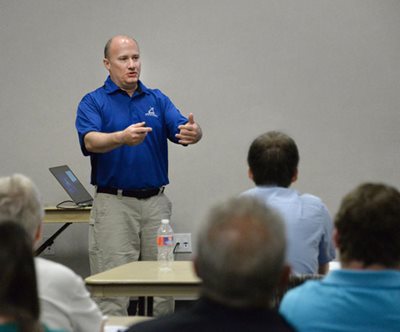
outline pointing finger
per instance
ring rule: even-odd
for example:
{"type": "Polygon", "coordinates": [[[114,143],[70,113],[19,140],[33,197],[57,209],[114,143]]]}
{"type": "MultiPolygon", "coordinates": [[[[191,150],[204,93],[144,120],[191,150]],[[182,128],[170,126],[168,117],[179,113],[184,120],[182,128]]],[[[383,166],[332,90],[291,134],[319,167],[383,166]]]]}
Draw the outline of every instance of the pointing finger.
{"type": "Polygon", "coordinates": [[[145,122],[139,122],[132,125],[134,127],[145,127],[145,122]]]}

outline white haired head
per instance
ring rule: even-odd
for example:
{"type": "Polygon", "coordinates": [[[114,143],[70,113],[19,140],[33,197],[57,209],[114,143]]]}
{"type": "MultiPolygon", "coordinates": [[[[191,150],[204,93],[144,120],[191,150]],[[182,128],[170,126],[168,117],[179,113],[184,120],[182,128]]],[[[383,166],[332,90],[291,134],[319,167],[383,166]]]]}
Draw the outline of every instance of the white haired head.
{"type": "Polygon", "coordinates": [[[27,177],[20,174],[14,174],[14,175],[0,178],[0,222],[9,221],[13,221],[19,223],[28,233],[34,240],[35,238],[44,216],[44,211],[37,186],[27,177]]]}

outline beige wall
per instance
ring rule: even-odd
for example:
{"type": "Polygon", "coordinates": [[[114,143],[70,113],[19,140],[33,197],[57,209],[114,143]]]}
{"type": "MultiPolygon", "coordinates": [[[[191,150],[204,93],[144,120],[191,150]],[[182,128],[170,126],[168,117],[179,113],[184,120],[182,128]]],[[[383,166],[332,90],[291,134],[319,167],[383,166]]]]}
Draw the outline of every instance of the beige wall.
{"type": "MultiPolygon", "coordinates": [[[[177,232],[193,232],[193,238],[205,212],[213,202],[238,193],[250,187],[251,183],[246,177],[246,154],[249,143],[259,133],[273,129],[283,130],[297,139],[301,154],[300,175],[296,188],[322,196],[333,214],[343,194],[360,182],[368,180],[389,182],[399,186],[400,100],[400,37],[400,2],[383,0],[153,0],[146,1],[126,0],[117,1],[0,0],[0,60],[1,162],[0,171],[2,175],[18,171],[31,176],[39,186],[46,203],[53,204],[68,198],[47,169],[52,166],[68,163],[89,190],[89,160],[81,155],[74,127],[76,106],[83,95],[101,85],[107,75],[102,65],[103,45],[108,38],[117,33],[132,34],[140,42],[143,63],[142,78],[146,85],[162,89],[185,114],[193,112],[204,129],[204,139],[199,145],[187,148],[170,145],[170,183],[167,192],[174,204],[173,223],[177,232]]],[[[87,274],[86,225],[73,225],[56,242],[56,259],[66,262],[81,274],[87,274]]]]}

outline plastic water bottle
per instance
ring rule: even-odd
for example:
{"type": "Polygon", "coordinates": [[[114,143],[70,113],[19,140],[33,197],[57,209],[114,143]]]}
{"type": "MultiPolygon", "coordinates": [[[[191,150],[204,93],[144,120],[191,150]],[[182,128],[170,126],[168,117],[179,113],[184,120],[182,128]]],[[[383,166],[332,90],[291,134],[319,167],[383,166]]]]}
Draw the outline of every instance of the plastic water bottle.
{"type": "Polygon", "coordinates": [[[174,233],[169,223],[169,219],[162,219],[161,224],[157,232],[157,237],[158,257],[159,267],[161,271],[167,271],[171,270],[171,264],[174,259],[173,251],[174,247],[174,233]]]}

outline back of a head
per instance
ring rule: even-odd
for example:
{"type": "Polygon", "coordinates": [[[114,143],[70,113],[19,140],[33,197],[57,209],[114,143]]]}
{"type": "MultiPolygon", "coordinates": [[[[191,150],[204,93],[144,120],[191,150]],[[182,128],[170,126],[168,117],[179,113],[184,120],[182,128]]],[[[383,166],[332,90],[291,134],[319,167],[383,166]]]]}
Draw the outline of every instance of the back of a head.
{"type": "Polygon", "coordinates": [[[214,300],[229,306],[245,308],[256,307],[269,307],[273,289],[278,283],[283,269],[286,245],[284,227],[279,217],[270,209],[256,199],[248,197],[233,198],[225,203],[214,207],[210,212],[207,222],[199,235],[196,262],[197,272],[203,281],[202,288],[203,295],[214,300]]]}
{"type": "Polygon", "coordinates": [[[40,328],[38,326],[39,314],[39,304],[36,281],[36,276],[32,250],[32,240],[23,227],[12,221],[3,221],[0,226],[0,316],[7,317],[11,317],[16,323],[20,325],[21,331],[35,331],[40,328]]]}
{"type": "Polygon", "coordinates": [[[256,185],[275,185],[283,187],[289,187],[293,178],[296,173],[299,161],[299,153],[296,144],[293,139],[283,133],[276,131],[271,131],[257,137],[252,143],[249,149],[247,159],[249,167],[253,175],[253,179],[256,185]]]}
{"type": "Polygon", "coordinates": [[[344,197],[335,219],[335,226],[338,232],[338,247],[340,254],[340,258],[343,263],[348,263],[352,261],[357,261],[362,263],[366,267],[375,264],[382,265],[388,268],[396,268],[400,267],[400,194],[398,190],[393,187],[382,184],[367,183],[359,186],[344,197]]]}
{"type": "Polygon", "coordinates": [[[44,211],[37,188],[29,178],[20,174],[15,174],[11,176],[0,178],[0,223],[5,220],[11,220],[20,224],[33,238],[44,216],[44,211]]]}

